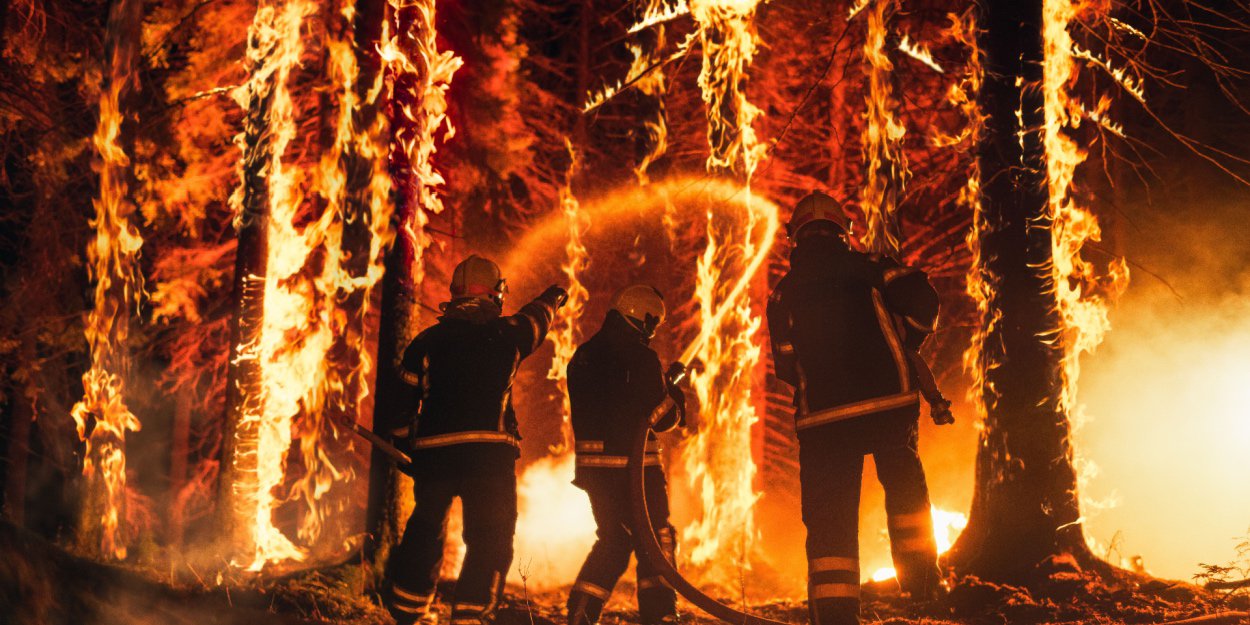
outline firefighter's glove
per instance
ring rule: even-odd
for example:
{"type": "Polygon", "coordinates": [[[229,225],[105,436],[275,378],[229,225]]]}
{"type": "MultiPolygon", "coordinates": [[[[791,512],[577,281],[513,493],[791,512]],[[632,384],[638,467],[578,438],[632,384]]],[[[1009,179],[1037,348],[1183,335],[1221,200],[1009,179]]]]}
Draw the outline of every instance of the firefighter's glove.
{"type": "Polygon", "coordinates": [[[942,398],[930,405],[930,414],[933,421],[936,425],[949,425],[955,423],[955,419],[951,410],[951,401],[942,398]]]}
{"type": "Polygon", "coordinates": [[[668,368],[665,374],[665,378],[667,385],[671,388],[680,384],[685,380],[687,372],[685,364],[679,361],[674,361],[668,368]]]}
{"type": "Polygon", "coordinates": [[[559,309],[565,304],[568,298],[568,294],[565,289],[557,285],[551,285],[540,295],[539,299],[550,305],[554,309],[559,309]]]}
{"type": "MultiPolygon", "coordinates": [[[[415,447],[413,441],[415,430],[415,426],[404,426],[391,430],[389,438],[393,446],[410,458],[414,458],[415,447]]],[[[401,463],[397,463],[397,468],[402,472],[414,478],[413,472],[414,466],[410,464],[405,465],[401,463]]]]}

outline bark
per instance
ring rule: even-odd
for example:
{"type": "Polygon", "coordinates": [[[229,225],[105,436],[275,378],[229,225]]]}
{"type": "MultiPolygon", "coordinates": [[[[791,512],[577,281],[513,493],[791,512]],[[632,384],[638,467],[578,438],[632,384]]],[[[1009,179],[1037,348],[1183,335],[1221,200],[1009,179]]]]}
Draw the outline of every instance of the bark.
{"type": "Polygon", "coordinates": [[[1086,564],[1097,562],[1085,545],[1081,528],[1076,478],[1069,441],[1070,423],[1059,405],[1061,345],[1046,336],[1057,326],[1049,269],[1051,234],[1046,220],[1047,186],[1042,130],[1044,122],[1043,99],[1040,89],[1043,57],[1042,0],[982,3],[981,47],[986,52],[985,83],[979,97],[986,125],[978,154],[984,178],[982,208],[988,227],[981,235],[983,268],[996,290],[990,302],[991,318],[982,320],[982,330],[987,333],[978,365],[986,377],[981,389],[987,409],[976,461],[976,483],[969,523],[948,559],[959,571],[998,581],[1022,581],[1035,564],[1054,554],[1070,553],[1086,564]]]}
{"type": "MultiPolygon", "coordinates": [[[[8,433],[9,442],[7,447],[4,492],[4,516],[15,525],[20,526],[24,525],[27,478],[27,468],[30,455],[30,440],[32,423],[35,417],[35,402],[34,376],[28,374],[25,391],[14,395],[11,416],[12,420],[8,433]]],[[[20,349],[21,362],[17,365],[32,370],[35,366],[35,347],[33,338],[28,334],[23,336],[20,349]]]]}
{"type": "Polygon", "coordinates": [[[248,347],[258,343],[264,320],[264,278],[267,269],[268,251],[267,239],[269,204],[267,169],[272,150],[272,138],[267,131],[267,119],[274,95],[271,84],[252,94],[244,122],[244,139],[246,146],[242,167],[242,198],[236,222],[237,242],[232,300],[233,308],[230,336],[230,354],[226,385],[226,419],[223,431],[217,514],[217,529],[222,544],[241,546],[251,543],[246,534],[247,510],[240,508],[243,503],[235,489],[236,483],[246,476],[248,458],[255,462],[256,423],[244,423],[243,416],[256,410],[252,403],[263,401],[259,392],[262,382],[261,363],[253,356],[247,357],[248,347]]]}
{"type": "Polygon", "coordinates": [[[169,523],[168,528],[170,545],[176,548],[182,546],[185,529],[185,506],[179,504],[179,495],[186,486],[188,461],[190,450],[190,441],[192,402],[190,390],[176,394],[171,432],[168,499],[169,523]]]}
{"type": "MultiPolygon", "coordinates": [[[[81,500],[74,539],[82,554],[89,557],[125,557],[125,468],[122,462],[120,493],[111,495],[105,468],[110,451],[119,450],[124,454],[126,426],[118,424],[119,432],[95,425],[101,417],[103,389],[91,387],[100,383],[86,380],[93,374],[117,376],[124,382],[128,376],[129,362],[127,340],[132,313],[129,289],[137,283],[135,260],[122,253],[104,270],[97,267],[95,271],[107,274],[93,276],[97,283],[94,315],[103,316],[108,327],[108,336],[93,338],[90,328],[87,333],[93,363],[83,383],[88,386],[82,405],[87,423],[84,429],[88,463],[81,482],[81,500]],[[101,520],[108,516],[113,508],[119,518],[117,529],[111,529],[101,520]],[[107,287],[107,304],[102,303],[101,294],[107,287]]],[[[103,126],[109,90],[116,88],[116,108],[125,122],[126,110],[132,110],[137,89],[144,0],[114,0],[109,6],[105,37],[106,72],[97,122],[103,126]]],[[[100,186],[107,189],[111,175],[114,182],[126,181],[122,194],[129,187],[130,170],[100,155],[102,162],[100,186]]],[[[123,152],[134,155],[134,123],[121,123],[119,143],[123,152]]],[[[138,214],[128,198],[123,198],[124,205],[115,217],[124,223],[138,214]]],[[[119,384],[112,392],[120,394],[106,401],[124,403],[119,384]]],[[[88,254],[89,263],[97,262],[92,254],[88,254]]],[[[94,219],[105,219],[99,211],[94,219]]],[[[80,418],[77,406],[74,418],[80,418]]],[[[118,231],[108,236],[119,237],[118,231]]]]}
{"type": "MultiPolygon", "coordinates": [[[[405,106],[418,106],[419,102],[407,102],[409,90],[396,85],[393,90],[390,113],[392,142],[390,153],[392,196],[395,206],[393,217],[397,238],[385,257],[385,269],[382,279],[376,367],[376,389],[372,426],[374,432],[386,438],[397,425],[396,396],[401,394],[401,382],[396,373],[397,362],[408,342],[415,334],[418,315],[415,303],[421,298],[410,273],[417,250],[412,249],[409,238],[402,231],[403,224],[415,223],[413,215],[419,208],[415,186],[420,184],[413,174],[412,165],[395,137],[411,130],[400,127],[407,118],[399,112],[405,106]]],[[[390,550],[399,540],[401,478],[392,460],[381,451],[373,447],[370,458],[368,499],[366,506],[366,538],[363,549],[365,561],[373,566],[375,574],[379,574],[390,550]]],[[[397,33],[407,33],[416,17],[411,9],[398,11],[388,17],[397,27],[397,33]]],[[[410,80],[416,77],[400,76],[394,80],[410,80]]],[[[408,39],[399,37],[401,45],[408,39]]],[[[409,49],[405,54],[417,54],[409,49]]]]}

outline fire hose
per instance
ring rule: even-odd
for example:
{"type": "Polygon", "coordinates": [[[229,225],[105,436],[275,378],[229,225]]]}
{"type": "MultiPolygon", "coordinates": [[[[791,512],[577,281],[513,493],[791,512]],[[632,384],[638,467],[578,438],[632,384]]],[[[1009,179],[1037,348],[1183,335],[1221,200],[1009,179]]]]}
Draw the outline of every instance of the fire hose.
{"type": "MultiPolygon", "coordinates": [[[[644,460],[650,430],[673,405],[671,398],[666,398],[651,412],[646,421],[640,424],[633,438],[627,467],[632,516],[631,531],[637,539],[639,560],[644,560],[668,582],[672,588],[697,607],[713,617],[734,625],[791,625],[785,622],[743,612],[714,599],[689,582],[666,557],[651,523],[646,498],[644,460]]],[[[918,379],[922,393],[933,409],[933,420],[940,425],[953,423],[954,419],[949,410],[950,403],[943,398],[925,361],[916,352],[909,352],[908,356],[913,366],[918,369],[918,379]]],[[[668,381],[672,385],[679,384],[688,371],[683,367],[680,374],[668,381]]]]}
{"type": "Polygon", "coordinates": [[[711,597],[690,583],[665,556],[657,536],[651,523],[645,493],[644,456],[650,429],[672,405],[671,399],[666,399],[653,410],[646,422],[641,423],[633,439],[627,468],[631,501],[632,523],[631,531],[636,538],[639,547],[637,556],[661,575],[673,589],[697,607],[713,617],[734,625],[791,625],[785,622],[746,613],[731,607],[711,597]]]}

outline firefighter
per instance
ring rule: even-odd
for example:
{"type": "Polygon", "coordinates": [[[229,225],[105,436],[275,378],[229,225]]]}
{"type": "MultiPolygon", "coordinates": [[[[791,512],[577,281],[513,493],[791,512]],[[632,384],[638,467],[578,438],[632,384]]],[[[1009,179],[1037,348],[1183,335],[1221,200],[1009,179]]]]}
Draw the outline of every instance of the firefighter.
{"type": "MultiPolygon", "coordinates": [[[[800,200],[786,229],[793,245],[790,271],[781,279],[770,299],[766,312],[777,377],[793,386],[799,444],[802,519],[806,524],[810,612],[813,625],[858,624],[860,578],[858,552],[859,498],[864,455],[872,454],[885,495],[892,554],[901,589],[917,599],[929,599],[941,591],[927,485],[917,450],[921,376],[934,388],[928,368],[914,351],[934,329],[938,305],[937,295],[922,271],[852,250],[848,243],[849,224],[838,202],[817,191],[800,200]]],[[[936,422],[949,422],[948,402],[931,411],[936,422]]]]}
{"type": "MultiPolygon", "coordinates": [[[[664,373],[657,355],[648,345],[666,312],[661,294],[651,286],[634,285],[617,292],[600,330],[576,350],[567,370],[572,424],[576,441],[576,470],[574,483],[588,494],[597,528],[597,540],[579,573],[567,603],[569,625],[595,625],[619,577],[625,572],[631,557],[641,546],[631,531],[630,495],[626,468],[634,433],[667,396],[675,403],[648,432],[644,462],[646,496],[650,521],[669,560],[673,558],[675,531],[669,521],[669,504],[656,431],[664,432],[684,423],[685,396],[676,382],[685,373],[681,363],[675,363],[664,373]]],[[[662,577],[640,558],[637,570],[637,599],[642,624],[670,623],[676,619],[675,592],[662,577]]]]}
{"type": "Polygon", "coordinates": [[[446,516],[454,497],[461,498],[466,552],[452,607],[452,625],[479,625],[492,622],[511,561],[517,510],[515,462],[519,454],[519,431],[511,400],[513,380],[520,362],[542,344],[556,310],[564,303],[566,292],[554,285],[513,316],[501,316],[507,287],[496,264],[473,254],[455,268],[450,286],[451,300],[441,305],[442,314],[437,323],[419,334],[403,353],[400,373],[409,390],[412,419],[391,434],[399,447],[406,449],[414,463],[406,470],[414,479],[415,508],[387,564],[387,606],[399,625],[435,618],[431,606],[444,549],[446,516]]]}

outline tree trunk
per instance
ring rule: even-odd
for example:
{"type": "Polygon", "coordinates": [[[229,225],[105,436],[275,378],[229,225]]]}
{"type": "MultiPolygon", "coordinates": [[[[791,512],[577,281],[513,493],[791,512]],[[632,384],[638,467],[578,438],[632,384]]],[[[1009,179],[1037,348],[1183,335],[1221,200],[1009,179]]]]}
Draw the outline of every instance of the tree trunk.
{"type": "Polygon", "coordinates": [[[128,340],[132,315],[142,283],[136,256],[142,241],[131,219],[138,213],[128,198],[131,174],[127,153],[133,154],[133,124],[124,123],[137,85],[144,0],[115,0],[110,4],[105,36],[106,63],[94,143],[99,164],[99,194],[94,202],[93,237],[88,250],[88,268],[94,283],[93,308],[88,312],[86,332],[92,364],[83,377],[84,397],[71,411],[85,446],[80,510],[74,540],[83,555],[96,558],[124,558],[126,554],[125,509],[126,492],[125,433],[139,429],[139,423],[125,405],[124,388],[129,368],[128,340]]]}
{"type": "Polygon", "coordinates": [[[166,496],[169,514],[168,528],[169,544],[175,549],[179,549],[183,543],[185,529],[185,506],[180,503],[180,494],[186,485],[191,432],[192,402],[192,389],[183,389],[175,398],[173,421],[171,431],[169,466],[169,487],[166,496]]]}
{"type": "MultiPolygon", "coordinates": [[[[264,297],[268,255],[269,183],[267,173],[273,152],[272,139],[267,122],[274,98],[273,79],[271,75],[267,80],[255,82],[248,87],[248,105],[244,121],[244,149],[241,177],[241,198],[235,222],[237,237],[233,292],[233,315],[230,334],[230,353],[226,385],[226,419],[223,430],[217,510],[217,532],[222,543],[248,552],[251,539],[248,535],[246,499],[238,489],[239,484],[254,475],[258,422],[245,420],[246,415],[261,412],[262,368],[256,352],[264,320],[264,297]]],[[[272,49],[249,63],[249,74],[255,75],[268,60],[272,49]]],[[[249,49],[259,45],[250,35],[249,49]]]]}
{"type": "MultiPolygon", "coordinates": [[[[416,334],[419,317],[420,285],[425,238],[422,199],[433,195],[433,191],[426,190],[417,169],[423,165],[412,161],[422,157],[405,149],[406,145],[419,143],[426,139],[425,85],[434,70],[418,44],[429,35],[421,30],[433,24],[433,17],[423,21],[423,9],[433,10],[434,0],[419,2],[392,2],[389,18],[402,53],[416,66],[417,71],[393,70],[390,109],[390,140],[389,165],[395,209],[392,220],[397,237],[385,256],[385,268],[382,280],[375,391],[372,430],[385,438],[400,424],[401,407],[395,398],[403,396],[397,363],[408,343],[416,334]]],[[[365,560],[373,565],[377,575],[400,534],[400,503],[405,481],[388,456],[375,448],[371,453],[366,523],[365,560]]]]}
{"type": "Polygon", "coordinates": [[[1058,403],[1061,388],[1060,365],[1063,346],[1051,338],[1058,323],[1049,268],[1051,249],[1047,207],[1046,156],[1043,143],[1044,112],[1041,84],[1043,61],[1042,0],[983,1],[979,45],[985,53],[985,82],[978,99],[986,119],[978,155],[984,178],[982,204],[983,227],[979,234],[982,264],[975,268],[992,287],[988,310],[980,326],[985,338],[976,366],[983,377],[980,389],[986,410],[976,463],[976,483],[969,523],[948,558],[962,572],[997,580],[1022,580],[1036,564],[1052,555],[1069,552],[1088,564],[1095,561],[1083,541],[1068,418],[1058,403]]]}
{"type": "MultiPolygon", "coordinates": [[[[14,394],[12,398],[11,422],[8,433],[9,442],[7,446],[4,491],[4,516],[19,527],[24,525],[27,478],[27,467],[30,454],[30,440],[33,421],[35,417],[35,403],[34,375],[28,374],[24,392],[14,394]]],[[[17,366],[26,368],[28,372],[33,372],[36,357],[34,339],[30,333],[23,333],[20,349],[21,358],[17,366]]]]}

